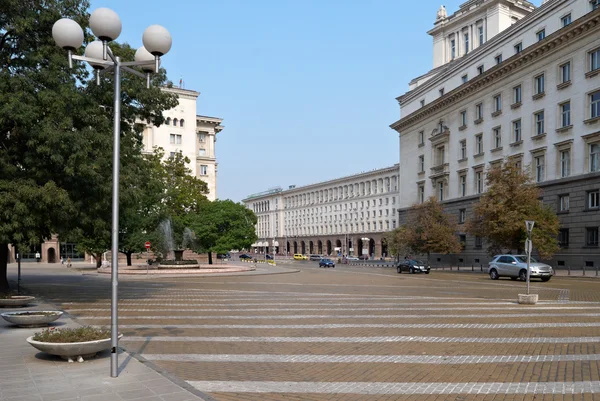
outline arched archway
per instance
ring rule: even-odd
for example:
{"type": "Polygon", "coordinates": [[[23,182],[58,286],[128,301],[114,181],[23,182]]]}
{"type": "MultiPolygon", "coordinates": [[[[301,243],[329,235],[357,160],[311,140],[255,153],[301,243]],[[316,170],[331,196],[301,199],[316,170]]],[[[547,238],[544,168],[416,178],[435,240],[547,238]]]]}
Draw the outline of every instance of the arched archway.
{"type": "Polygon", "coordinates": [[[314,253],[314,245],[313,241],[309,241],[309,253],[312,254],[314,253]]]}
{"type": "Polygon", "coordinates": [[[304,241],[302,241],[301,244],[301,248],[302,252],[300,253],[305,254],[306,254],[306,245],[304,241]]]}
{"type": "Polygon", "coordinates": [[[323,245],[321,240],[318,240],[317,245],[317,252],[318,254],[322,254],[323,252],[323,245]]]}
{"type": "Polygon", "coordinates": [[[286,255],[287,256],[289,255],[290,247],[290,243],[288,240],[286,243],[286,249],[285,247],[286,255]]]}
{"type": "Polygon", "coordinates": [[[386,239],[385,238],[381,240],[382,257],[389,257],[388,244],[386,239]]]}
{"type": "Polygon", "coordinates": [[[369,257],[373,257],[375,252],[375,240],[371,238],[372,239],[369,239],[368,247],[369,253],[369,257]]]}
{"type": "Polygon", "coordinates": [[[56,263],[56,252],[54,248],[52,247],[47,250],[47,263],[56,263]]]}
{"type": "Polygon", "coordinates": [[[327,240],[326,245],[326,252],[328,256],[331,255],[332,248],[332,244],[330,240],[327,240]]]}
{"type": "Polygon", "coordinates": [[[348,240],[347,248],[348,249],[344,251],[347,252],[348,255],[355,255],[354,248],[353,249],[353,244],[352,240],[348,240]]]}
{"type": "Polygon", "coordinates": [[[298,252],[298,245],[297,241],[294,241],[293,246],[293,250],[294,254],[297,254],[298,252]]]}

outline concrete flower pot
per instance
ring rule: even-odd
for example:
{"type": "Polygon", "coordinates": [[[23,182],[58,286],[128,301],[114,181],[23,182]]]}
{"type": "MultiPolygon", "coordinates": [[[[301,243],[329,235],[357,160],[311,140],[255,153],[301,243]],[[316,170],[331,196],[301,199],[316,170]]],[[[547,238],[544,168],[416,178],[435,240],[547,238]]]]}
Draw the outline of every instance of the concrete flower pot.
{"type": "Polygon", "coordinates": [[[518,294],[518,303],[520,304],[533,305],[537,303],[538,301],[538,294],[518,294]]]}
{"type": "MultiPolygon", "coordinates": [[[[84,362],[84,358],[90,358],[94,356],[99,352],[111,348],[111,338],[84,342],[60,343],[41,342],[33,340],[33,336],[29,336],[26,341],[35,348],[46,353],[59,356],[69,362],[74,362],[75,358],[79,362],[84,362]]],[[[123,334],[120,334],[118,338],[122,338],[123,334]]]]}
{"type": "Polygon", "coordinates": [[[35,297],[31,296],[12,296],[9,298],[0,298],[0,307],[13,307],[24,306],[26,305],[35,299],[35,297]]]}
{"type": "Polygon", "coordinates": [[[25,312],[7,312],[1,314],[2,318],[11,323],[20,327],[41,327],[45,326],[61,317],[63,313],[62,311],[27,311],[25,312]]]}

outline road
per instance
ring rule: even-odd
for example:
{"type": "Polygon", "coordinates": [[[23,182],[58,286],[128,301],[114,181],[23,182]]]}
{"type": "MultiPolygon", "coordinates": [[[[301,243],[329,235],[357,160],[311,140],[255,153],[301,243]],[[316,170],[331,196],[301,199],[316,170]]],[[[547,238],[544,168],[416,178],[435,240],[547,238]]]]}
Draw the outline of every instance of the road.
{"type": "MultiPolygon", "coordinates": [[[[168,376],[186,383],[206,400],[537,400],[600,400],[600,281],[593,278],[554,277],[549,283],[532,282],[532,292],[539,294],[540,304],[533,306],[516,305],[517,294],[524,292],[526,283],[503,280],[493,281],[483,274],[433,271],[430,275],[398,274],[391,269],[338,266],[334,269],[319,269],[316,263],[289,263],[301,271],[287,274],[171,278],[123,278],[120,283],[120,330],[126,335],[120,344],[168,376]]],[[[110,285],[108,276],[68,271],[63,267],[25,267],[24,283],[29,291],[43,297],[85,324],[110,325],[110,285]]]]}

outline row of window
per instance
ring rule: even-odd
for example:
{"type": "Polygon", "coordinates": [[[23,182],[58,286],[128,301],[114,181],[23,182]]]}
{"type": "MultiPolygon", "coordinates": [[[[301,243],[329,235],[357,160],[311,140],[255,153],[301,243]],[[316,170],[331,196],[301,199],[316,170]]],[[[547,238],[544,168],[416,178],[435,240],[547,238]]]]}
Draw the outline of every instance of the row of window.
{"type": "Polygon", "coordinates": [[[180,127],[184,127],[184,119],[178,119],[176,118],[172,119],[169,117],[165,120],[165,124],[169,126],[180,127]]]}
{"type": "MultiPolygon", "coordinates": [[[[586,247],[599,247],[599,227],[585,227],[585,234],[584,243],[586,247]]],[[[563,228],[559,230],[558,240],[560,248],[568,248],[570,244],[570,239],[569,241],[570,233],[570,228],[563,228]]]]}
{"type": "MultiPolygon", "coordinates": [[[[305,209],[293,211],[286,212],[286,216],[300,216],[312,214],[321,214],[329,212],[345,211],[350,210],[357,210],[359,207],[358,201],[353,203],[346,203],[342,205],[330,205],[328,210],[326,206],[322,207],[318,207],[315,209],[305,209]]],[[[366,208],[368,209],[371,205],[376,208],[377,203],[381,206],[390,204],[390,197],[386,198],[379,198],[379,202],[375,199],[360,202],[360,210],[366,208]]],[[[396,202],[396,197],[391,197],[391,203],[393,206],[396,202]]]]}
{"type": "MultiPolygon", "coordinates": [[[[298,225],[315,223],[332,222],[340,221],[347,221],[348,219],[353,220],[351,219],[358,220],[359,218],[359,212],[352,213],[338,214],[326,216],[309,217],[301,218],[304,216],[299,216],[300,218],[291,217],[285,221],[289,221],[285,225],[293,225],[298,226],[298,225]]],[[[369,218],[377,218],[377,211],[374,210],[370,212],[360,212],[360,219],[369,218]]],[[[390,217],[390,209],[385,209],[385,211],[380,208],[378,215],[380,217],[390,217]]],[[[394,216],[396,210],[394,207],[391,211],[391,215],[394,216]]]]}
{"type": "MultiPolygon", "coordinates": [[[[600,49],[589,52],[588,73],[598,70],[600,67],[600,49]]],[[[570,13],[560,17],[561,27],[565,27],[572,23],[572,17],[570,13]]],[[[453,38],[450,42],[450,54],[452,60],[456,57],[456,42],[453,38]]],[[[541,29],[535,33],[538,42],[546,38],[546,29],[541,29]]],[[[519,42],[513,46],[514,55],[523,52],[523,43],[519,42]]],[[[567,79],[561,78],[561,83],[570,81],[570,63],[566,66],[569,70],[561,76],[567,79]]],[[[496,65],[503,62],[503,55],[500,53],[495,56],[494,59],[496,65]]],[[[483,44],[483,27],[479,27],[479,45],[483,44]]],[[[485,72],[485,68],[484,64],[477,66],[477,74],[480,75],[485,72]]],[[[594,11],[598,6],[599,0],[591,0],[592,8],[594,11]]],[[[469,78],[468,73],[461,76],[462,83],[468,82],[469,78]]],[[[468,45],[469,37],[467,33],[463,34],[465,41],[465,45],[468,45]]],[[[445,92],[444,87],[439,90],[439,95],[443,96],[445,92]]],[[[425,104],[425,99],[420,99],[420,105],[422,108],[425,104]]],[[[543,84],[540,93],[543,93],[543,84]]],[[[516,103],[520,103],[520,99],[519,102],[513,102],[516,103]]]]}
{"type": "Polygon", "coordinates": [[[289,236],[298,235],[332,234],[360,233],[361,232],[374,232],[388,230],[396,228],[396,220],[392,220],[390,225],[390,221],[370,222],[353,223],[342,225],[336,225],[312,226],[310,227],[302,226],[298,228],[294,228],[286,229],[285,235],[289,236]]]}

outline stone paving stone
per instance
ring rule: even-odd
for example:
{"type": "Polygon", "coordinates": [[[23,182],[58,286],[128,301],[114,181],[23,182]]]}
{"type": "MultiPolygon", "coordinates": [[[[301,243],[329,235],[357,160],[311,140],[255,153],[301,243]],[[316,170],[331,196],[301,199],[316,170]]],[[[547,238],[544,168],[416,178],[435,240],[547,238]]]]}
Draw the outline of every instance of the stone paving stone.
{"type": "Polygon", "coordinates": [[[151,397],[155,395],[150,389],[144,388],[139,389],[122,391],[116,391],[117,395],[118,395],[124,400],[130,400],[142,398],[146,399],[151,397]]]}

